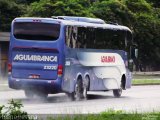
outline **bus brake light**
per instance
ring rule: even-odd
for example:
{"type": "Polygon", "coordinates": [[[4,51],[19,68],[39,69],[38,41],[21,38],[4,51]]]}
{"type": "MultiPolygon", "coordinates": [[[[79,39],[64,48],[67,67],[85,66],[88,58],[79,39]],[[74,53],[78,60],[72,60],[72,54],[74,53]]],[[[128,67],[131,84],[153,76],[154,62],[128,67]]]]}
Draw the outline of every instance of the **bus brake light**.
{"type": "Polygon", "coordinates": [[[63,73],[63,67],[64,66],[60,65],[58,67],[58,76],[61,77],[63,73]]]}
{"type": "Polygon", "coordinates": [[[12,64],[8,63],[8,72],[11,72],[12,68],[12,64]]]}

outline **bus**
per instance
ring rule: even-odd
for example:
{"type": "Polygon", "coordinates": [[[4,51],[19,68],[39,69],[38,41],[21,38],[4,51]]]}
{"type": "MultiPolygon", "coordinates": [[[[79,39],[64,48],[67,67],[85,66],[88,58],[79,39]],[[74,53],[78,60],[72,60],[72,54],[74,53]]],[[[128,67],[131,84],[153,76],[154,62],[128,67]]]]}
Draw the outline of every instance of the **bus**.
{"type": "Polygon", "coordinates": [[[57,93],[64,92],[73,100],[77,100],[86,99],[88,95],[88,91],[107,91],[112,90],[115,97],[120,97],[122,93],[122,90],[125,90],[131,87],[131,82],[132,78],[131,73],[129,69],[129,59],[131,59],[132,38],[132,34],[131,30],[127,27],[116,24],[106,24],[103,20],[96,18],[79,17],[61,16],[56,17],[48,18],[15,18],[12,22],[11,28],[10,43],[9,51],[8,74],[8,79],[9,87],[13,89],[20,89],[24,90],[26,97],[33,98],[35,95],[46,98],[49,94],[53,94],[57,93]]]}

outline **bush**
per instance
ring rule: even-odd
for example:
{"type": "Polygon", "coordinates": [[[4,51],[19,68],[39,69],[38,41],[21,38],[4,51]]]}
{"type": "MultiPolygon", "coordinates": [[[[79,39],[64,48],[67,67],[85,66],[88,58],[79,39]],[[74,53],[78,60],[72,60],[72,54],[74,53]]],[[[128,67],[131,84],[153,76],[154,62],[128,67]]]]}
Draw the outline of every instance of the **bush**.
{"type": "Polygon", "coordinates": [[[14,101],[13,99],[11,100],[10,100],[8,104],[10,105],[8,107],[4,106],[5,105],[0,106],[0,120],[29,120],[29,116],[28,116],[27,112],[22,111],[21,109],[23,106],[21,102],[19,101],[14,101]]]}

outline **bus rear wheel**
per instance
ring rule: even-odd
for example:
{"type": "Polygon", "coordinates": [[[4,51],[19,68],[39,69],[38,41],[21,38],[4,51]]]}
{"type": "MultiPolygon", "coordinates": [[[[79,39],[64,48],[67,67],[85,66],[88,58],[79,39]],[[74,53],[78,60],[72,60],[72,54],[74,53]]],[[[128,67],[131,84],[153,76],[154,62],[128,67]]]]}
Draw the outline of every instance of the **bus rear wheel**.
{"type": "Polygon", "coordinates": [[[89,76],[86,76],[84,81],[83,82],[83,97],[84,99],[88,99],[88,94],[87,93],[89,89],[89,80],[90,82],[89,76]]]}
{"type": "Polygon", "coordinates": [[[82,100],[83,96],[83,86],[82,79],[83,78],[79,77],[76,83],[74,88],[74,92],[70,93],[67,93],[67,95],[70,99],[71,100],[79,100],[77,101],[82,100]]]}
{"type": "Polygon", "coordinates": [[[82,80],[83,79],[79,78],[76,83],[74,91],[73,95],[74,93],[74,99],[77,100],[82,100],[83,96],[83,85],[82,80]]]}
{"type": "Polygon", "coordinates": [[[122,88],[118,89],[113,90],[113,94],[115,98],[116,96],[117,98],[121,97],[122,93],[122,88]]]}
{"type": "Polygon", "coordinates": [[[89,89],[89,78],[87,75],[84,81],[83,81],[81,77],[79,77],[76,83],[74,88],[74,92],[70,93],[66,93],[67,95],[70,99],[71,100],[79,100],[77,101],[81,100],[89,98],[88,97],[87,92],[89,89]]]}

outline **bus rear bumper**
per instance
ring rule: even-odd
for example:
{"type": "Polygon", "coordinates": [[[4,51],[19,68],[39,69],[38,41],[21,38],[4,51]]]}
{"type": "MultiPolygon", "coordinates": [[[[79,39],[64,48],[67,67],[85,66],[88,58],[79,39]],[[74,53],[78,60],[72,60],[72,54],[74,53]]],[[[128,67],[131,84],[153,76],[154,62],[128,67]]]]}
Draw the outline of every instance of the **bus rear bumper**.
{"type": "Polygon", "coordinates": [[[63,81],[59,78],[58,78],[55,80],[45,80],[29,79],[21,79],[13,78],[9,76],[8,79],[8,83],[10,88],[19,90],[22,89],[22,90],[29,89],[39,90],[43,90],[48,93],[57,93],[62,92],[61,85],[61,81],[63,81]]]}

